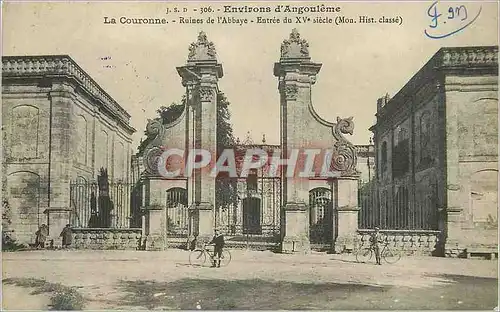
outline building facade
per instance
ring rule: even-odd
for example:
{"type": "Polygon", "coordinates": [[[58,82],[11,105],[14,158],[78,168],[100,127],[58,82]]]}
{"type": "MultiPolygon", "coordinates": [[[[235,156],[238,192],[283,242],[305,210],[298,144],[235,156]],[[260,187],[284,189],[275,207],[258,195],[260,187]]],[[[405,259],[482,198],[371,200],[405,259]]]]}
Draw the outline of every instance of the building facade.
{"type": "Polygon", "coordinates": [[[135,130],[129,124],[130,115],[108,94],[74,61],[67,55],[53,55],[49,56],[2,56],[2,108],[3,140],[3,196],[12,211],[12,220],[10,226],[17,241],[23,243],[33,243],[35,233],[40,225],[48,224],[51,238],[58,238],[61,228],[70,221],[71,213],[75,211],[75,203],[71,201],[71,183],[75,181],[85,184],[94,180],[102,167],[107,170],[109,181],[127,181],[130,175],[132,147],[131,136],[135,130]]]}
{"type": "Polygon", "coordinates": [[[417,230],[435,230],[441,233],[441,246],[447,254],[455,254],[474,246],[497,246],[498,201],[498,46],[478,47],[442,48],[422,67],[398,93],[391,98],[387,95],[377,101],[377,122],[371,129],[374,134],[376,149],[376,179],[379,205],[373,207],[371,214],[375,216],[380,227],[384,229],[417,230]]]}

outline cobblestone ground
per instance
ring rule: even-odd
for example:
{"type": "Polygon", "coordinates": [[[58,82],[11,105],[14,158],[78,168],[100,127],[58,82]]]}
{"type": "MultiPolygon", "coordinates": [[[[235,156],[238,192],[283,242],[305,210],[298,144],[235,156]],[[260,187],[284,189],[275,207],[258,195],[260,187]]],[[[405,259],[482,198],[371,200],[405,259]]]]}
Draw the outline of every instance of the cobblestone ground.
{"type": "MultiPolygon", "coordinates": [[[[3,278],[43,278],[50,282],[77,287],[87,300],[86,309],[153,309],[157,308],[204,309],[433,309],[492,309],[497,306],[498,294],[498,260],[454,259],[428,257],[404,257],[396,264],[377,266],[373,263],[359,264],[352,255],[330,255],[323,253],[314,253],[307,255],[287,255],[253,251],[231,250],[233,259],[228,267],[217,269],[189,266],[188,251],[171,250],[163,252],[118,251],[39,251],[3,253],[3,278]]],[[[2,294],[4,309],[47,309],[48,300],[46,296],[30,295],[30,290],[11,285],[5,285],[2,294]]]]}

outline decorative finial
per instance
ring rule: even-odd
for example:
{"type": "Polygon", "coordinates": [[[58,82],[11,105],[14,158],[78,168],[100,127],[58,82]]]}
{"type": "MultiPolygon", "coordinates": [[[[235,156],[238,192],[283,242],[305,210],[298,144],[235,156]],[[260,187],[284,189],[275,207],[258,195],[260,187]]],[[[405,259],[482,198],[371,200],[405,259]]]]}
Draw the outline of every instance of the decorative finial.
{"type": "Polygon", "coordinates": [[[301,39],[298,30],[294,28],[291,33],[288,40],[284,40],[281,46],[281,58],[309,58],[309,53],[308,49],[309,45],[305,39],[301,39]]]}
{"type": "Polygon", "coordinates": [[[243,145],[253,145],[254,143],[251,137],[251,134],[249,130],[246,135],[246,137],[243,143],[243,145]]]}
{"type": "Polygon", "coordinates": [[[211,42],[208,41],[206,33],[201,30],[199,34],[196,42],[192,43],[189,47],[188,61],[209,60],[216,60],[216,54],[215,45],[211,42]]]}
{"type": "Polygon", "coordinates": [[[263,134],[262,141],[263,145],[264,144],[266,143],[266,139],[265,134],[263,134]]]}

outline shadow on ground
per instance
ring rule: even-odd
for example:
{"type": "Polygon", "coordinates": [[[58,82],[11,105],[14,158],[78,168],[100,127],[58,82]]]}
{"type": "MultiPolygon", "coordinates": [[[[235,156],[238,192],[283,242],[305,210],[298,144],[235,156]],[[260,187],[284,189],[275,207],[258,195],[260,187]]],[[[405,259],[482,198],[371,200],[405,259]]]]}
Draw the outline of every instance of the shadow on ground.
{"type": "Polygon", "coordinates": [[[324,309],[328,310],[375,309],[436,309],[475,310],[493,309],[497,302],[497,279],[450,275],[439,275],[447,282],[438,286],[420,289],[401,287],[381,287],[359,284],[342,284],[336,283],[310,284],[289,282],[267,281],[258,279],[229,281],[225,280],[183,279],[167,283],[152,281],[121,281],[118,286],[119,290],[125,294],[117,304],[121,306],[136,307],[193,310],[198,308],[204,310],[227,310],[231,309],[258,310],[283,309],[287,310],[324,309]]]}
{"type": "MultiPolygon", "coordinates": [[[[149,309],[158,308],[192,310],[197,308],[198,302],[202,310],[216,310],[239,309],[252,310],[275,309],[324,309],[331,306],[332,302],[342,301],[357,293],[369,293],[373,294],[384,292],[386,288],[356,284],[338,284],[334,283],[322,284],[310,284],[266,281],[257,279],[228,281],[224,280],[183,279],[168,283],[163,283],[152,281],[122,281],[119,286],[120,290],[127,293],[119,304],[127,306],[145,307],[149,309]]],[[[349,307],[353,308],[360,307],[358,303],[349,303],[349,307]]]]}

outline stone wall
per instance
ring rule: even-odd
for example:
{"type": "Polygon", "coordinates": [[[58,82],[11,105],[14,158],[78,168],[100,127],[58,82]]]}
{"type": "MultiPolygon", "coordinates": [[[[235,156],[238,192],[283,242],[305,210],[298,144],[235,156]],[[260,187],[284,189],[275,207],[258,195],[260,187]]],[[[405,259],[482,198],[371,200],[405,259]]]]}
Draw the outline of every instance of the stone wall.
{"type": "Polygon", "coordinates": [[[142,241],[141,229],[136,229],[132,228],[128,229],[90,228],[72,228],[72,234],[73,238],[72,247],[78,249],[121,250],[136,250],[141,249],[142,241]]]}
{"type": "Polygon", "coordinates": [[[130,154],[131,135],[135,131],[129,124],[130,115],[110,96],[77,64],[69,56],[61,55],[52,56],[12,56],[2,57],[2,123],[5,127],[2,139],[5,157],[3,161],[3,185],[2,192],[12,208],[13,215],[11,227],[20,243],[34,243],[34,233],[41,224],[48,224],[50,240],[58,241],[61,230],[69,222],[69,212],[72,208],[70,200],[70,180],[89,181],[96,178],[96,174],[101,165],[109,168],[110,179],[127,179],[130,172],[130,154]]]}
{"type": "MultiPolygon", "coordinates": [[[[404,254],[411,255],[439,255],[440,233],[439,231],[422,231],[400,230],[381,230],[380,232],[384,241],[389,243],[389,247],[403,251],[404,254]]],[[[369,241],[370,235],[374,231],[367,229],[360,229],[358,232],[358,237],[357,248],[364,246],[369,246],[369,241]]]]}

